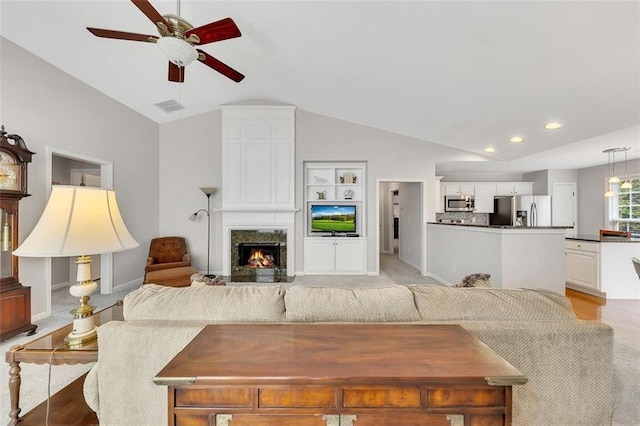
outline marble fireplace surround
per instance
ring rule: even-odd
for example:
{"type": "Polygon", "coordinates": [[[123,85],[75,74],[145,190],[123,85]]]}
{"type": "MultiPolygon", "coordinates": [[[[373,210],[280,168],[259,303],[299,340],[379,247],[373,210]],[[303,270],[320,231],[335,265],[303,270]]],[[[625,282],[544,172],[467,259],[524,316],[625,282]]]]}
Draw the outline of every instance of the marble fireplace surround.
{"type": "Polygon", "coordinates": [[[294,224],[295,211],[273,211],[249,212],[241,210],[223,212],[223,265],[223,276],[233,276],[238,272],[236,267],[238,252],[237,244],[241,242],[275,242],[281,244],[280,253],[280,269],[286,269],[286,276],[294,276],[294,255],[295,251],[294,224]]]}
{"type": "Polygon", "coordinates": [[[243,257],[248,255],[253,251],[251,247],[243,249],[243,245],[247,244],[259,246],[264,243],[267,253],[273,253],[275,263],[275,268],[285,273],[287,268],[286,255],[287,251],[286,238],[287,234],[286,229],[266,229],[248,230],[230,229],[231,234],[230,247],[231,253],[230,257],[231,271],[232,276],[239,275],[250,275],[256,268],[249,265],[243,257]]]}

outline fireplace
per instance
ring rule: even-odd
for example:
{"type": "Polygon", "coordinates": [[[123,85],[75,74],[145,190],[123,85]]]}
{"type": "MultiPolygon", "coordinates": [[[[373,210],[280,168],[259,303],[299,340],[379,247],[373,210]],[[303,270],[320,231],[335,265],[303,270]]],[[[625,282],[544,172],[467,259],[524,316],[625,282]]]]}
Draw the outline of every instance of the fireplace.
{"type": "Polygon", "coordinates": [[[272,242],[258,243],[249,242],[245,243],[240,243],[238,247],[238,266],[248,266],[252,268],[280,268],[280,243],[272,242]]]}
{"type": "Polygon", "coordinates": [[[231,262],[231,280],[242,282],[287,282],[287,229],[233,229],[230,236],[231,242],[229,255],[231,262]]]}

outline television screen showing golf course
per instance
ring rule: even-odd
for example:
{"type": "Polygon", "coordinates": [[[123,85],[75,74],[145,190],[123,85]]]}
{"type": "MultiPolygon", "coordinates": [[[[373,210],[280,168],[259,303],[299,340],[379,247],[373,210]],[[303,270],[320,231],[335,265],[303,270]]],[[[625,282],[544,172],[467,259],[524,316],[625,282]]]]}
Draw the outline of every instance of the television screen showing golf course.
{"type": "Polygon", "coordinates": [[[312,232],[356,232],[356,206],[352,205],[311,205],[311,228],[312,232]]]}

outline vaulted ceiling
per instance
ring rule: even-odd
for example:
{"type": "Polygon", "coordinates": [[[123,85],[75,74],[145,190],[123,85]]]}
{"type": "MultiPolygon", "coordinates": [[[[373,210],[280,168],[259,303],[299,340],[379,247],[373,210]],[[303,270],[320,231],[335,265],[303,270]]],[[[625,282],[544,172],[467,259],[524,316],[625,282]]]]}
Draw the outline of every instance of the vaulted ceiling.
{"type": "MultiPolygon", "coordinates": [[[[94,37],[85,27],[103,28],[158,36],[155,26],[131,1],[21,1],[0,0],[0,35],[152,120],[163,123],[217,109],[222,104],[254,98],[278,100],[320,114],[468,151],[470,158],[496,160],[475,164],[478,171],[529,171],[547,168],[579,168],[608,162],[601,150],[614,146],[632,146],[628,158],[640,158],[640,3],[636,1],[247,1],[149,1],[162,14],[176,14],[179,5],[180,15],[196,27],[231,16],[243,36],[205,45],[201,49],[247,76],[238,84],[197,61],[186,67],[184,84],[167,81],[167,59],[154,44],[94,37]],[[155,104],[174,99],[185,109],[167,114],[155,104]],[[551,132],[542,127],[547,121],[560,121],[564,127],[551,132]],[[525,138],[519,145],[508,141],[516,134],[525,138]],[[482,151],[490,145],[497,150],[490,155],[482,151]]],[[[452,164],[440,170],[469,169],[469,165],[452,164]]]]}

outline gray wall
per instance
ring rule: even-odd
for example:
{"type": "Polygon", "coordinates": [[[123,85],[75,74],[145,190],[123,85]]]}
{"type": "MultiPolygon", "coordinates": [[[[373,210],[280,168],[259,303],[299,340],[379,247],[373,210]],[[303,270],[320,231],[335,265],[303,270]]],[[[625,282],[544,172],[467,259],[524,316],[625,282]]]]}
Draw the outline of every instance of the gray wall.
{"type": "MultiPolygon", "coordinates": [[[[577,170],[578,182],[578,227],[580,234],[587,235],[597,235],[600,229],[605,228],[605,199],[603,195],[606,188],[606,181],[609,174],[608,165],[603,165],[577,170]]],[[[628,163],[628,175],[640,175],[640,160],[630,160],[628,163]]],[[[616,168],[618,176],[625,169],[616,168]]]]}
{"type": "MultiPolygon", "coordinates": [[[[158,125],[47,63],[0,36],[0,80],[2,84],[0,117],[8,132],[21,135],[30,150],[36,152],[29,167],[28,188],[32,196],[23,199],[20,205],[19,239],[23,241],[33,229],[45,206],[47,194],[45,170],[47,146],[113,162],[114,166],[114,184],[120,209],[126,223],[134,238],[140,243],[140,247],[123,253],[114,253],[114,286],[130,283],[142,277],[150,238],[158,232],[158,125]]],[[[19,262],[21,283],[32,288],[32,316],[39,318],[46,314],[46,297],[44,285],[47,274],[44,258],[21,258],[19,262]]]]}
{"type": "MultiPolygon", "coordinates": [[[[376,245],[376,179],[391,181],[399,180],[434,181],[435,160],[448,156],[452,157],[462,152],[441,145],[426,143],[419,140],[296,109],[296,208],[301,209],[297,214],[296,237],[295,272],[304,271],[303,256],[303,161],[367,161],[367,207],[368,271],[374,272],[379,249],[376,245]]],[[[206,207],[206,199],[198,189],[201,185],[221,187],[221,114],[219,110],[209,113],[160,125],[160,132],[160,224],[160,233],[164,235],[172,234],[185,236],[191,249],[196,269],[203,270],[206,266],[206,225],[204,221],[188,222],[187,217],[197,209],[206,207]]],[[[219,213],[212,215],[212,270],[222,271],[222,256],[228,255],[221,252],[221,222],[219,213]]],[[[433,198],[432,185],[427,183],[423,199],[429,207],[425,210],[434,216],[431,202],[433,198]]],[[[212,208],[222,206],[219,192],[212,199],[212,208]]],[[[427,220],[435,219],[427,215],[427,220]]]]}

